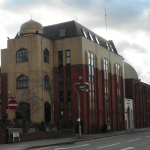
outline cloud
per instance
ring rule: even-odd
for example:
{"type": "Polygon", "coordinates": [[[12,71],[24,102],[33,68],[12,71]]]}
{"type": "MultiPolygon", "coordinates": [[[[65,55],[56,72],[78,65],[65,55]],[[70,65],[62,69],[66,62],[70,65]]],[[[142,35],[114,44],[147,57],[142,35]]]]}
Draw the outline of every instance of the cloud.
{"type": "Polygon", "coordinates": [[[144,47],[139,45],[135,43],[130,44],[128,41],[122,41],[118,43],[117,42],[117,46],[119,50],[121,53],[133,51],[136,53],[139,53],[144,54],[149,52],[144,48],[144,47]]]}
{"type": "Polygon", "coordinates": [[[5,1],[6,0],[1,0],[0,3],[1,6],[5,1]]]}
{"type": "Polygon", "coordinates": [[[25,22],[31,19],[31,14],[33,19],[34,20],[40,22],[44,26],[50,25],[72,20],[75,20],[77,15],[77,22],[92,30],[99,35],[109,40],[113,40],[119,54],[125,58],[125,61],[132,65],[137,71],[141,79],[146,82],[149,82],[150,77],[148,73],[149,71],[150,57],[149,46],[150,36],[149,38],[150,30],[149,26],[150,22],[149,16],[150,16],[150,1],[131,0],[133,1],[125,0],[106,0],[108,1],[100,0],[44,0],[4,0],[0,2],[0,39],[1,40],[0,49],[6,48],[7,44],[7,36],[14,38],[16,34],[19,30],[21,25],[25,22]],[[106,8],[107,22],[107,33],[106,35],[105,13],[104,8],[106,8]]]}

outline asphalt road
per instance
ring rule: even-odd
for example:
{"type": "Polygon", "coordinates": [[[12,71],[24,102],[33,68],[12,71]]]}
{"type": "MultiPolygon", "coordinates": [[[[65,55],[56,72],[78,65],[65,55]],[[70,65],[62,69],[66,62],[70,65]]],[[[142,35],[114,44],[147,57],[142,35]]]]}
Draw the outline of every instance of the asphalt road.
{"type": "Polygon", "coordinates": [[[133,150],[131,149],[138,150],[150,150],[150,132],[139,132],[137,133],[129,134],[121,136],[117,136],[106,138],[100,139],[96,139],[88,141],[80,142],[70,145],[66,145],[50,147],[46,147],[33,149],[31,150],[133,150]]]}

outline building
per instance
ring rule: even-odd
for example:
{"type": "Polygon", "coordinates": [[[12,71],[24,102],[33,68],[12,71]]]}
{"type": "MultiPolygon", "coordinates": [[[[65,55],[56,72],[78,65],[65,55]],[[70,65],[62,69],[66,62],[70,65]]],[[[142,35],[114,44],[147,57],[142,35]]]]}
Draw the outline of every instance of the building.
{"type": "Polygon", "coordinates": [[[125,125],[127,125],[127,129],[131,129],[134,128],[134,123],[133,118],[134,120],[133,107],[133,101],[134,100],[130,99],[125,98],[125,120],[127,124],[125,125]]]}
{"type": "MultiPolygon", "coordinates": [[[[58,96],[58,100],[55,100],[54,106],[55,122],[60,121],[75,121],[76,126],[78,126],[78,95],[73,86],[76,88],[80,96],[80,108],[82,127],[83,127],[82,132],[87,133],[101,132],[107,130],[109,131],[125,129],[124,100],[124,79],[123,75],[124,65],[124,61],[123,57],[119,55],[113,41],[108,41],[104,39],[90,30],[75,21],[71,21],[54,25],[44,27],[36,21],[30,20],[22,25],[19,32],[14,39],[8,40],[8,45],[7,49],[3,49],[1,55],[2,66],[1,67],[2,89],[2,118],[6,115],[7,102],[10,101],[10,96],[15,96],[17,101],[20,101],[25,93],[29,90],[37,95],[40,99],[45,100],[40,102],[41,111],[37,111],[34,115],[31,116],[31,111],[35,107],[30,105],[28,112],[29,112],[29,120],[33,122],[47,121],[47,122],[51,121],[51,115],[45,115],[50,113],[50,107],[46,107],[51,105],[48,94],[40,87],[38,87],[31,81],[41,76],[45,89],[47,87],[46,84],[49,79],[51,74],[51,70],[53,70],[54,75],[58,80],[57,86],[58,84],[59,90],[54,94],[58,96]],[[80,91],[79,85],[74,84],[79,83],[83,86],[85,82],[89,82],[88,92],[84,91],[80,91]]],[[[8,110],[8,118],[11,120],[20,116],[15,111],[8,110]]]]}
{"type": "Polygon", "coordinates": [[[1,118],[1,66],[0,68],[0,120],[1,118]]]}
{"type": "Polygon", "coordinates": [[[149,102],[150,98],[150,85],[147,84],[142,82],[141,81],[138,77],[138,75],[136,71],[132,66],[127,63],[124,63],[125,69],[125,92],[126,102],[128,99],[128,104],[125,108],[128,115],[129,117],[130,115],[130,119],[127,116],[127,120],[130,120],[132,118],[132,122],[133,122],[135,128],[141,128],[150,126],[149,120],[150,121],[149,115],[150,111],[150,106],[149,102]],[[132,117],[131,115],[133,110],[133,119],[132,117]]]}

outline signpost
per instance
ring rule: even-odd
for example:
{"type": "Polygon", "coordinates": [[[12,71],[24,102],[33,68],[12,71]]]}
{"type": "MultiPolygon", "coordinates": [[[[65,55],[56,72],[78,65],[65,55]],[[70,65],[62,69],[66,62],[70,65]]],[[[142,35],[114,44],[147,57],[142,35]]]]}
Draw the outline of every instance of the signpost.
{"type": "MultiPolygon", "coordinates": [[[[16,98],[14,97],[10,97],[8,98],[12,98],[13,99],[8,102],[8,108],[11,110],[16,110],[18,107],[18,103],[15,99],[14,101],[13,98],[16,98]]],[[[19,134],[19,132],[13,132],[13,141],[15,141],[14,138],[17,137],[19,138],[19,142],[20,141],[19,134]]],[[[8,143],[8,132],[7,123],[7,119],[6,121],[6,143],[8,143]]]]}
{"type": "Polygon", "coordinates": [[[13,140],[15,143],[15,137],[18,137],[20,142],[19,132],[13,132],[13,140]]]}
{"type": "Polygon", "coordinates": [[[18,107],[18,102],[15,100],[11,100],[10,102],[9,100],[8,107],[8,108],[12,110],[16,110],[18,107]]]}

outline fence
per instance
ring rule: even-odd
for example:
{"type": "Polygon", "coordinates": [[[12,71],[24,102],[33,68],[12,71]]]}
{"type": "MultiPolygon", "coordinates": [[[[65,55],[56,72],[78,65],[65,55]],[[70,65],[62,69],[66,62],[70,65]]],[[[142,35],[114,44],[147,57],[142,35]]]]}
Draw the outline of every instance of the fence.
{"type": "MultiPolygon", "coordinates": [[[[70,136],[74,136],[75,134],[75,125],[73,121],[69,122],[63,122],[59,121],[61,122],[56,122],[58,123],[54,125],[48,124],[45,123],[47,122],[35,123],[26,123],[18,124],[20,125],[15,124],[0,122],[0,143],[6,143],[7,139],[9,144],[13,142],[13,135],[12,133],[17,131],[18,133],[19,131],[20,140],[23,141],[37,140],[41,139],[54,138],[66,137],[70,136]],[[6,129],[8,129],[8,133],[7,134],[6,129]]],[[[17,138],[14,140],[17,142],[19,142],[19,139],[17,138]]]]}

